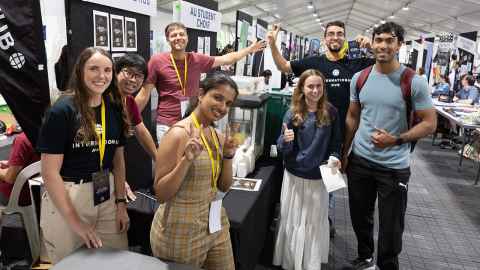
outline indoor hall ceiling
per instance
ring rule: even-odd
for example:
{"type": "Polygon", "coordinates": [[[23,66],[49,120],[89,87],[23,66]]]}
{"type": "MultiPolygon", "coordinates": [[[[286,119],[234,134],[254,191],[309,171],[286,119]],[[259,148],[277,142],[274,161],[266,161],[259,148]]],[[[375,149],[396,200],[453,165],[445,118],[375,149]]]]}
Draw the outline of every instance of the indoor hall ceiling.
{"type": "MultiPolygon", "coordinates": [[[[235,10],[240,10],[252,16],[266,21],[270,23],[279,23],[288,30],[303,36],[322,37],[324,23],[334,20],[345,21],[348,39],[352,39],[359,34],[370,35],[370,29],[376,24],[380,24],[382,20],[396,22],[404,26],[407,32],[407,40],[420,38],[422,36],[430,36],[434,33],[447,32],[460,33],[480,30],[480,0],[459,0],[455,1],[449,0],[218,0],[219,10],[222,14],[222,23],[235,25],[235,10]],[[308,9],[308,4],[314,7],[308,9]]],[[[173,0],[157,0],[158,9],[171,12],[173,0]]]]}

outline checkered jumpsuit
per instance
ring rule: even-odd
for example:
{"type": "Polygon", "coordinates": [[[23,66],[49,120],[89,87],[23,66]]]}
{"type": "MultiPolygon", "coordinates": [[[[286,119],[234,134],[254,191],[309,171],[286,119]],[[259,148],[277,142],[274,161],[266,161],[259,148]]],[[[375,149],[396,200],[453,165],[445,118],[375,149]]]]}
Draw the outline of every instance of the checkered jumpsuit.
{"type": "Polygon", "coordinates": [[[150,234],[150,238],[153,255],[162,259],[196,266],[208,270],[235,270],[229,231],[229,222],[224,208],[222,206],[221,215],[222,230],[210,235],[208,224],[210,203],[214,200],[216,193],[211,186],[211,162],[205,148],[200,155],[194,160],[180,188],[171,200],[161,205],[154,216],[150,234]]]}

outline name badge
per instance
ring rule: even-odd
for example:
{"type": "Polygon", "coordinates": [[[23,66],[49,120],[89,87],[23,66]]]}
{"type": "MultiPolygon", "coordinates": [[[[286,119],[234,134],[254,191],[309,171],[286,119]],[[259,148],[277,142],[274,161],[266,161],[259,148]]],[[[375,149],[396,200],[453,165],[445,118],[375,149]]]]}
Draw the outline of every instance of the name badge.
{"type": "Polygon", "coordinates": [[[107,169],[104,170],[92,173],[93,188],[94,202],[94,206],[96,206],[110,199],[110,191],[109,170],[107,169]]]}
{"type": "Polygon", "coordinates": [[[210,205],[209,218],[209,233],[214,233],[221,230],[221,217],[222,201],[225,194],[221,192],[217,192],[216,197],[211,203],[210,205]]]}
{"type": "Polygon", "coordinates": [[[182,118],[186,116],[185,114],[189,106],[189,99],[185,100],[181,100],[180,102],[181,108],[181,116],[182,118]]]}

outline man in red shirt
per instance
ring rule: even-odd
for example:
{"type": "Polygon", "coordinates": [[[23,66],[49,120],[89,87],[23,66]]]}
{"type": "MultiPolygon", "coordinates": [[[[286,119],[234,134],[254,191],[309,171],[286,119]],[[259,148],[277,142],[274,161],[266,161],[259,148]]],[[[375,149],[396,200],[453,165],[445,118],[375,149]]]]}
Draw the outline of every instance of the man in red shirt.
{"type": "Polygon", "coordinates": [[[17,176],[22,169],[31,164],[35,162],[40,160],[40,156],[38,154],[34,149],[32,145],[26,136],[26,134],[22,132],[15,138],[13,143],[8,162],[0,164],[0,205],[5,205],[7,204],[15,182],[17,176]]]}
{"type": "Polygon", "coordinates": [[[182,108],[186,108],[189,98],[198,95],[200,76],[201,73],[205,73],[214,68],[235,63],[249,54],[262,50],[267,46],[265,41],[254,42],[251,46],[222,56],[210,56],[198,53],[190,52],[185,52],[188,42],[188,37],[186,28],[182,23],[175,22],[168,25],[165,29],[165,35],[171,47],[171,52],[157,54],[152,56],[148,64],[148,76],[145,84],[135,99],[135,100],[141,112],[149,100],[152,89],[156,88],[159,95],[159,99],[157,109],[157,139],[160,140],[169,127],[181,119],[182,108]]]}

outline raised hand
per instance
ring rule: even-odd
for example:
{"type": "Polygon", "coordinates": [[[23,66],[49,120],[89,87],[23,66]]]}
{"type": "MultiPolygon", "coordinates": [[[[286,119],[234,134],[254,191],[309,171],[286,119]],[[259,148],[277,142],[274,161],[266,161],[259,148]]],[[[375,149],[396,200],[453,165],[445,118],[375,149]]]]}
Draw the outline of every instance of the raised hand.
{"type": "Polygon", "coordinates": [[[253,43],[253,44],[249,46],[249,52],[252,53],[253,53],[264,50],[266,48],[267,44],[265,40],[262,40],[258,41],[258,40],[253,43]]]}
{"type": "Polygon", "coordinates": [[[292,129],[288,129],[288,127],[286,123],[283,123],[283,132],[284,142],[290,142],[294,140],[294,131],[292,129]]]}
{"type": "Polygon", "coordinates": [[[200,132],[203,128],[203,125],[200,125],[200,129],[198,129],[194,127],[192,122],[191,121],[189,129],[190,131],[189,135],[190,137],[187,142],[185,146],[184,154],[185,158],[189,161],[191,161],[195,159],[199,156],[203,149],[203,146],[201,142],[200,136],[200,132]]]}
{"type": "Polygon", "coordinates": [[[280,30],[280,25],[278,24],[274,24],[271,31],[270,29],[267,34],[267,39],[270,46],[270,47],[275,46],[277,37],[280,30]]]}
{"type": "Polygon", "coordinates": [[[231,135],[231,131],[229,125],[227,125],[224,136],[223,149],[223,156],[232,157],[235,155],[236,150],[238,146],[235,140],[231,135]]]}

